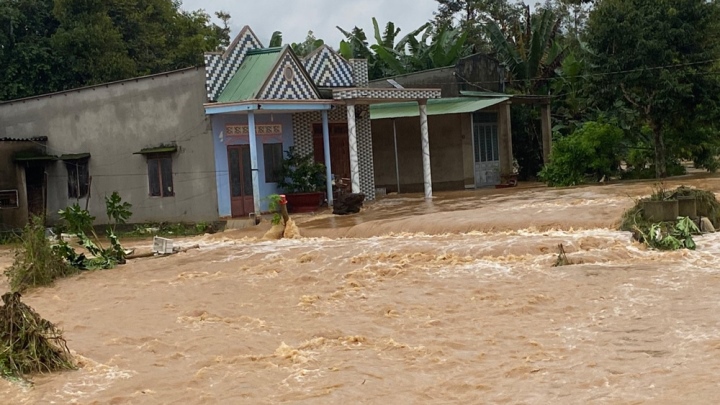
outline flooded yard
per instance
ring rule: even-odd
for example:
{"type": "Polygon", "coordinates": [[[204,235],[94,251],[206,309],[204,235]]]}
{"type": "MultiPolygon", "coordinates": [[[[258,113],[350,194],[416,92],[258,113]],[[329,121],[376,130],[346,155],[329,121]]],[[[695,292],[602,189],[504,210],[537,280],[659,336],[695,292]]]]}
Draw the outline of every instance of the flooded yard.
{"type": "MultiPolygon", "coordinates": [[[[6,403],[169,403],[273,404],[278,403],[505,403],[509,404],[588,403],[715,403],[720,391],[720,234],[698,237],[698,251],[654,252],[632,242],[628,233],[613,230],[622,213],[637,198],[651,193],[652,183],[637,183],[555,190],[539,187],[446,193],[428,203],[415,196],[393,196],[371,204],[358,216],[336,217],[326,214],[298,218],[304,240],[261,241],[264,228],[228,232],[177,241],[182,245],[200,244],[200,248],[165,258],[138,259],[112,270],[89,272],[28,293],[23,298],[44,317],[60,325],[81,366],[77,371],[34,377],[35,386],[29,389],[0,379],[0,392],[6,403]],[[558,244],[563,244],[573,265],[554,268],[558,244]]],[[[720,192],[720,178],[706,177],[666,182],[667,187],[685,184],[720,192]]],[[[0,271],[12,263],[10,251],[0,250],[0,271]]]]}

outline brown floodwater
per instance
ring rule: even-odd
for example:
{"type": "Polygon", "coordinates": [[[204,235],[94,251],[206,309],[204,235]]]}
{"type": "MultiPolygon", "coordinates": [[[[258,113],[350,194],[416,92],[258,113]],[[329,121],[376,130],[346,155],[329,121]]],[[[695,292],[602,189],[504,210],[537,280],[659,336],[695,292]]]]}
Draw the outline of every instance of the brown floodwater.
{"type": "MultiPolygon", "coordinates": [[[[199,244],[200,248],[165,258],[138,259],[112,270],[89,272],[25,294],[24,301],[61,327],[79,363],[79,370],[33,377],[33,388],[0,380],[3,403],[25,404],[187,404],[364,403],[637,404],[716,403],[720,390],[720,233],[699,237],[697,251],[655,252],[631,241],[630,234],[613,230],[623,210],[651,191],[652,183],[639,182],[555,190],[531,185],[515,189],[446,193],[426,204],[419,196],[392,196],[369,205],[360,215],[336,218],[326,213],[296,217],[304,239],[265,241],[260,238],[269,226],[176,240],[180,246],[199,244]],[[574,265],[553,268],[561,242],[574,265]]],[[[672,180],[664,186],[692,185],[720,192],[720,178],[703,176],[672,180]]],[[[0,271],[12,263],[10,251],[0,249],[0,271]]],[[[149,249],[151,241],[132,241],[140,249],[149,249]]]]}

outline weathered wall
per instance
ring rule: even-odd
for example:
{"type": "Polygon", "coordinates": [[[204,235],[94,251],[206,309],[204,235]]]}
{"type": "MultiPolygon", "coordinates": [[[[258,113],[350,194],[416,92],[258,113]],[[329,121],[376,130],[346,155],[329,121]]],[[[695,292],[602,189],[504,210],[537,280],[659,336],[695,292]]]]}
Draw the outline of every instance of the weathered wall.
{"type": "Polygon", "coordinates": [[[0,190],[18,190],[18,208],[0,208],[0,231],[7,231],[20,228],[27,222],[28,214],[28,207],[24,171],[22,165],[13,161],[14,154],[25,152],[32,152],[40,154],[44,153],[45,147],[41,143],[29,141],[19,142],[12,141],[6,142],[0,141],[0,190]]]}
{"type": "MultiPolygon", "coordinates": [[[[429,70],[391,77],[399,84],[407,88],[439,88],[443,97],[458,97],[461,91],[483,91],[500,92],[504,91],[502,69],[497,60],[486,55],[480,54],[475,54],[462,59],[454,66],[429,70]]],[[[370,81],[370,87],[379,88],[388,88],[393,86],[384,79],[370,81]]]]}
{"type": "MultiPolygon", "coordinates": [[[[90,152],[89,171],[92,181],[90,211],[101,222],[105,220],[104,197],[118,190],[123,199],[133,204],[131,222],[172,221],[210,221],[218,218],[211,124],[204,114],[203,103],[206,99],[204,68],[194,68],[175,72],[0,104],[0,137],[20,138],[38,136],[48,136],[48,153],[55,155],[90,152]],[[173,155],[173,181],[175,192],[173,197],[150,197],[146,157],[132,154],[144,148],[175,142],[179,150],[173,155]]],[[[48,213],[51,219],[57,219],[57,211],[76,201],[67,197],[67,170],[61,161],[48,166],[49,181],[48,192],[48,213]]]]}
{"type": "MultiPolygon", "coordinates": [[[[464,189],[468,175],[464,161],[466,157],[462,147],[469,137],[470,129],[470,121],[469,114],[428,116],[432,181],[434,191],[464,189]]],[[[400,184],[400,192],[423,192],[423,171],[420,129],[420,121],[418,117],[396,119],[400,184]]],[[[393,121],[389,119],[372,121],[373,148],[375,167],[375,182],[377,187],[386,188],[388,192],[396,192],[397,188],[393,133],[393,121]]],[[[469,174],[472,180],[472,171],[469,174]]]]}

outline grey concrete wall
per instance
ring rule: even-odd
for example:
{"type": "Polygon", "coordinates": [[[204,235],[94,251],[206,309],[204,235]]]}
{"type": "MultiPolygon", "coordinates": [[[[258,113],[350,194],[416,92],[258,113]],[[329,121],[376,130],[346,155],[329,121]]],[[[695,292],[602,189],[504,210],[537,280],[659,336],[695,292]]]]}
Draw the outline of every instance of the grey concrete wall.
{"type": "MultiPolygon", "coordinates": [[[[124,200],[133,204],[131,222],[180,221],[194,222],[216,220],[218,216],[212,134],[210,121],[204,114],[203,103],[206,99],[204,68],[195,68],[171,73],[0,104],[0,137],[20,138],[38,136],[49,136],[47,153],[55,155],[90,152],[89,173],[92,178],[91,196],[89,206],[91,213],[97,217],[99,223],[105,221],[104,197],[117,190],[124,200]],[[173,181],[175,192],[173,197],[150,197],[146,157],[132,154],[144,148],[175,142],[179,150],[173,155],[173,181]]],[[[48,166],[48,213],[51,221],[57,218],[57,211],[75,202],[68,197],[66,168],[64,162],[57,162],[48,166]]]]}
{"type": "MultiPolygon", "coordinates": [[[[468,173],[465,162],[466,148],[470,130],[470,114],[428,116],[430,139],[431,170],[434,191],[464,189],[468,173]]],[[[399,167],[400,171],[400,192],[421,192],[423,188],[423,171],[420,132],[420,122],[418,117],[396,119],[399,167]]],[[[397,192],[392,119],[372,120],[373,149],[375,165],[375,179],[376,187],[384,187],[390,192],[397,192]]]]}

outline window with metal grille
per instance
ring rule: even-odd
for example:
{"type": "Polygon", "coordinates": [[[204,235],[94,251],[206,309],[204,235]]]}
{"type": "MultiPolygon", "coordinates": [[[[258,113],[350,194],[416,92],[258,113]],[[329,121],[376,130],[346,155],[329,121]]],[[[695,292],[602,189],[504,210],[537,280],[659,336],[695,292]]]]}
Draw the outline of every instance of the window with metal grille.
{"type": "Polygon", "coordinates": [[[19,208],[18,191],[16,190],[0,190],[0,209],[19,208]]]}
{"type": "Polygon", "coordinates": [[[266,183],[275,183],[280,181],[280,170],[282,166],[283,156],[283,143],[267,143],[263,145],[265,180],[266,183]]]}
{"type": "Polygon", "coordinates": [[[147,156],[149,187],[150,196],[159,197],[169,197],[174,196],[172,165],[172,157],[170,153],[147,154],[147,156]]]}
{"type": "Polygon", "coordinates": [[[77,159],[65,161],[65,163],[68,175],[68,198],[82,198],[88,195],[89,187],[89,160],[87,159],[77,159]]]}

